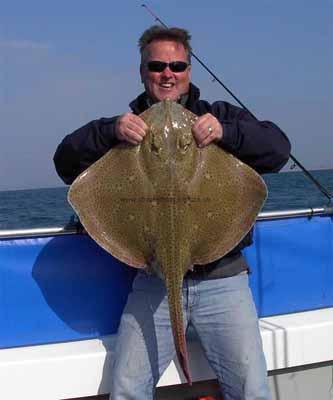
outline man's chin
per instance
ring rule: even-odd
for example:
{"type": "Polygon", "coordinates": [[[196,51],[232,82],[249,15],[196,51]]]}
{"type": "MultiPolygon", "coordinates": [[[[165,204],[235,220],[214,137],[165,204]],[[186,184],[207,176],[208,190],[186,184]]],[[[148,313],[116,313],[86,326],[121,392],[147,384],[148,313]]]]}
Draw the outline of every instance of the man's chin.
{"type": "Polygon", "coordinates": [[[167,91],[168,90],[163,90],[159,91],[159,90],[154,93],[153,95],[153,92],[151,97],[155,100],[153,101],[159,102],[167,99],[175,101],[177,101],[180,96],[178,93],[173,90],[167,91]]]}
{"type": "Polygon", "coordinates": [[[176,101],[178,100],[180,96],[176,94],[163,94],[165,95],[158,96],[158,100],[157,101],[159,102],[165,100],[169,100],[176,101]]]}

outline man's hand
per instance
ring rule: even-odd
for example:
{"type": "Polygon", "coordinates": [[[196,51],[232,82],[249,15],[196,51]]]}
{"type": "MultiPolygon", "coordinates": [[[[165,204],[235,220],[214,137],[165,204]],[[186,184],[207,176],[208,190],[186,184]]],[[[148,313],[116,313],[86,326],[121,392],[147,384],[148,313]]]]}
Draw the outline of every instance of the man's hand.
{"type": "Polygon", "coordinates": [[[121,141],[125,141],[130,143],[134,145],[138,145],[143,139],[148,129],[147,125],[141,118],[136,115],[129,112],[122,115],[117,119],[115,129],[116,137],[121,141]]]}
{"type": "Polygon", "coordinates": [[[194,124],[192,128],[192,132],[195,139],[197,143],[198,147],[203,147],[207,145],[213,141],[218,141],[222,139],[223,133],[223,128],[220,122],[210,113],[206,113],[198,118],[194,124]]]}

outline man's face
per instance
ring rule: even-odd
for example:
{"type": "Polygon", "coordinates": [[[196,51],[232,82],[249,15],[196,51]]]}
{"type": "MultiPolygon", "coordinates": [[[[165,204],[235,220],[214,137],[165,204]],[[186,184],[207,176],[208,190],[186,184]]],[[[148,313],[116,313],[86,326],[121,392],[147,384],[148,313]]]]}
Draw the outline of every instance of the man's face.
{"type": "Polygon", "coordinates": [[[147,94],[155,101],[160,101],[166,99],[177,101],[181,95],[187,93],[189,89],[191,70],[191,66],[189,65],[184,72],[172,72],[168,66],[161,72],[150,72],[146,64],[151,61],[161,61],[169,63],[176,61],[181,61],[188,62],[187,54],[183,45],[174,41],[162,40],[157,40],[150,43],[147,47],[145,51],[142,64],[140,68],[141,79],[144,84],[147,94]]]}

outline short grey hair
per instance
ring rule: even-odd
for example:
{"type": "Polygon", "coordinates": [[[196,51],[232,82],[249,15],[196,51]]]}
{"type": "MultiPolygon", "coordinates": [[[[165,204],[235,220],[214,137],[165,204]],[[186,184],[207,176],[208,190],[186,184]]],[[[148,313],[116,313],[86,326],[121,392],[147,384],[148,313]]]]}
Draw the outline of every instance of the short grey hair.
{"type": "Polygon", "coordinates": [[[156,40],[169,40],[177,42],[183,45],[187,53],[187,57],[189,64],[191,61],[191,55],[192,49],[190,44],[191,36],[187,30],[181,28],[175,27],[168,28],[158,25],[154,25],[149,28],[145,30],[139,39],[138,44],[140,50],[141,56],[141,60],[143,60],[145,51],[148,45],[152,42],[156,40]]]}

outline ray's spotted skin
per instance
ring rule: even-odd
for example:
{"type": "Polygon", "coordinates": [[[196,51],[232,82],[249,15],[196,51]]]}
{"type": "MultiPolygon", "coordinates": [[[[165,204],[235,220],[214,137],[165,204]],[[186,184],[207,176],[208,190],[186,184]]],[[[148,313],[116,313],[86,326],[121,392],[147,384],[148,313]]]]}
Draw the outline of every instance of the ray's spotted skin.
{"type": "Polygon", "coordinates": [[[126,264],[138,268],[148,268],[163,278],[167,289],[171,323],[177,356],[187,381],[191,383],[183,320],[181,291],[184,276],[193,264],[203,265],[221,258],[237,245],[251,228],[266,198],[266,187],[261,177],[252,169],[214,144],[198,149],[191,130],[197,117],[180,105],[170,100],[162,100],[140,115],[148,127],[147,134],[138,146],[122,143],[111,150],[77,178],[69,190],[68,198],[90,236],[107,251],[126,264]]]}

